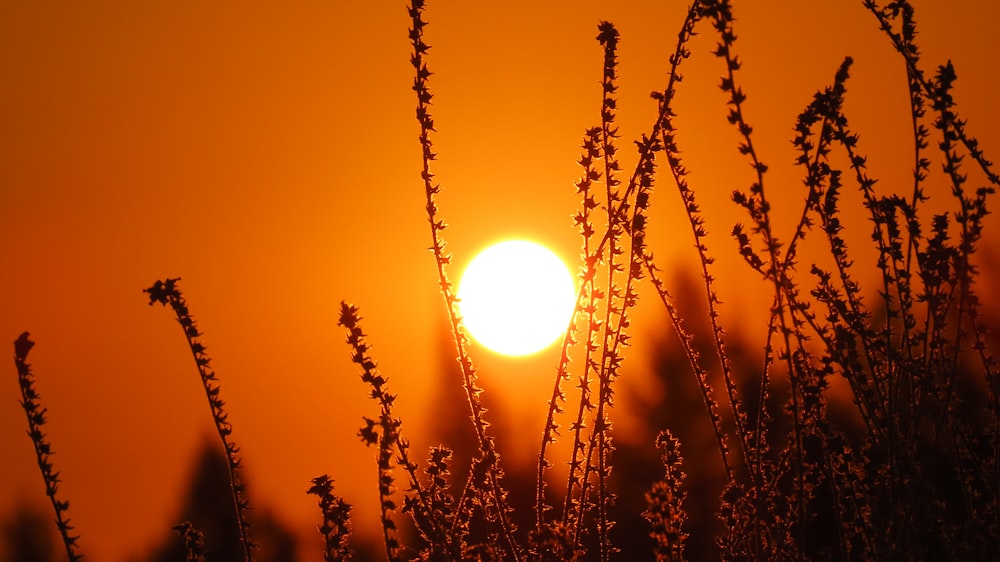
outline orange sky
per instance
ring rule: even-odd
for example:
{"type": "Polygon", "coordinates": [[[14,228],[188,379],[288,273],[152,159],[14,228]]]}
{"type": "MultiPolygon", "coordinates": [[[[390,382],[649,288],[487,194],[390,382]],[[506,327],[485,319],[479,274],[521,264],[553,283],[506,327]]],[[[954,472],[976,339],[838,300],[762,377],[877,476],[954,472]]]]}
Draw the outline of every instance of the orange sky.
{"type": "MultiPolygon", "coordinates": [[[[192,450],[212,428],[192,359],[168,310],[148,307],[141,290],[160,278],[177,275],[213,358],[258,508],[272,508],[308,535],[319,513],[305,492],[310,478],[329,471],[361,519],[374,517],[372,456],[355,437],[361,416],[373,412],[336,325],[338,303],[345,298],[360,304],[375,355],[397,391],[405,429],[420,430],[435,366],[441,307],[425,223],[404,2],[292,2],[274,8],[237,3],[154,2],[0,3],[0,324],[0,343],[28,329],[37,343],[30,358],[50,421],[48,431],[84,552],[93,560],[116,560],[143,551],[173,523],[192,450]]],[[[573,259],[579,246],[570,218],[577,202],[572,187],[582,131],[598,121],[601,52],[595,38],[597,21],[610,19],[621,31],[619,116],[625,150],[652,122],[655,106],[647,93],[664,85],[667,58],[687,6],[677,2],[515,1],[497,5],[433,2],[427,11],[440,179],[446,191],[438,199],[458,268],[489,242],[513,236],[532,237],[573,259]]],[[[779,202],[796,211],[802,192],[789,141],[795,117],[818,88],[828,84],[844,55],[855,57],[846,110],[883,185],[910,181],[909,129],[903,65],[859,2],[736,2],[737,30],[748,115],[779,202]]],[[[713,58],[706,25],[677,102],[681,144],[720,256],[725,312],[734,317],[760,309],[747,296],[728,231],[738,218],[727,193],[750,182],[717,87],[722,66],[713,58]]],[[[987,0],[948,3],[925,0],[915,3],[925,65],[956,62],[959,109],[994,160],[1000,150],[996,27],[1000,4],[987,0]]],[[[11,361],[0,385],[0,515],[18,501],[44,501],[11,361]]],[[[677,215],[677,198],[665,181],[653,205],[651,243],[658,256],[687,254],[692,240],[677,215]]],[[[550,353],[517,363],[481,356],[488,386],[548,387],[555,363],[550,353]]],[[[639,374],[660,311],[648,298],[635,329],[638,339],[632,369],[639,374]]],[[[511,408],[514,416],[540,415],[543,398],[511,408]]],[[[303,552],[318,559],[319,542],[303,545],[303,552]]]]}

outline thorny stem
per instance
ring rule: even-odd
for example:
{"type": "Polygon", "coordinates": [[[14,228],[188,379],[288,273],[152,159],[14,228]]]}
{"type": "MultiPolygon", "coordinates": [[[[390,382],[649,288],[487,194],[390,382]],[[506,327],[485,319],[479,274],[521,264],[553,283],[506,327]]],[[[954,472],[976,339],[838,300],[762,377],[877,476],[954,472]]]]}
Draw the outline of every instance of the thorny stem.
{"type": "MultiPolygon", "coordinates": [[[[608,232],[610,236],[606,262],[607,294],[603,324],[602,356],[598,379],[599,386],[597,408],[589,446],[592,451],[596,441],[598,490],[597,500],[599,545],[601,559],[606,561],[609,554],[608,532],[609,528],[607,510],[610,499],[607,489],[608,469],[606,465],[610,447],[610,424],[606,410],[612,403],[612,384],[620,364],[621,331],[629,305],[630,275],[624,293],[614,280],[623,267],[616,259],[623,252],[617,245],[624,228],[624,214],[627,209],[627,202],[619,196],[620,181],[616,176],[619,168],[614,141],[618,131],[613,125],[616,109],[616,77],[618,32],[610,22],[600,22],[598,39],[604,48],[600,144],[604,175],[608,232]]],[[[582,479],[586,484],[591,466],[589,450],[582,479]]],[[[581,515],[577,522],[578,530],[583,519],[581,515]]],[[[582,505],[586,498],[581,498],[582,505]]]]}
{"type": "Polygon", "coordinates": [[[253,562],[253,550],[257,547],[250,535],[250,524],[247,518],[249,502],[246,496],[245,484],[240,476],[241,460],[238,455],[240,448],[231,440],[232,426],[224,409],[225,402],[220,398],[220,387],[216,376],[210,365],[211,361],[201,340],[201,334],[177,285],[179,278],[168,278],[156,281],[153,286],[142,291],[149,294],[149,304],[159,303],[165,306],[170,306],[181,326],[201,379],[212,414],[216,429],[225,450],[229,478],[236,511],[242,549],[246,562],[253,562]]]}
{"type": "MultiPolygon", "coordinates": [[[[668,117],[672,111],[670,102],[673,98],[676,83],[682,79],[677,69],[682,61],[691,55],[685,46],[694,33],[695,23],[700,19],[702,1],[695,0],[690,7],[678,36],[674,52],[670,58],[671,66],[667,86],[661,94],[655,94],[660,98],[659,110],[647,139],[655,139],[660,136],[661,128],[669,123],[668,117]]],[[[549,404],[549,416],[544,431],[538,466],[538,483],[544,483],[543,472],[549,465],[545,455],[546,445],[554,440],[552,435],[557,428],[552,418],[564,397],[560,383],[567,378],[569,354],[564,351],[572,337],[572,332],[567,332],[557,371],[556,383],[549,404]]],[[[591,252],[585,251],[585,283],[578,292],[574,311],[585,309],[585,299],[591,299],[594,292],[585,290],[586,282],[591,281],[596,272],[595,263],[604,259],[608,246],[612,243],[613,231],[609,226],[591,252]]],[[[625,189],[620,195],[619,202],[610,215],[619,217],[634,198],[634,192],[640,184],[639,175],[651,165],[655,151],[640,151],[639,158],[625,189]]],[[[539,492],[536,503],[536,525],[540,528],[544,510],[543,492],[539,492]]],[[[724,465],[728,466],[725,449],[721,446],[724,465]]],[[[589,368],[589,348],[585,368],[589,368]]],[[[566,506],[570,506],[571,498],[566,497],[566,506]]],[[[589,223],[584,223],[583,228],[589,228],[589,223]]],[[[584,345],[590,346],[589,338],[584,345]]],[[[591,180],[601,177],[597,174],[591,180]]],[[[584,236],[588,241],[589,233],[584,236]]],[[[578,225],[582,219],[578,217],[578,225]]]]}
{"type": "Polygon", "coordinates": [[[509,507],[506,500],[506,493],[500,483],[502,472],[493,439],[487,432],[488,423],[484,416],[486,411],[479,398],[481,391],[468,349],[468,342],[458,307],[458,300],[446,271],[452,257],[445,250],[445,243],[440,233],[447,228],[445,222],[438,218],[435,196],[441,189],[439,184],[435,183],[430,163],[437,158],[432,148],[431,133],[435,131],[430,109],[432,97],[427,82],[431,74],[423,58],[431,47],[423,41],[423,33],[426,22],[421,18],[425,5],[424,0],[412,0],[409,9],[412,25],[410,36],[412,48],[411,64],[416,72],[413,85],[417,98],[416,116],[420,126],[421,160],[422,164],[421,177],[424,184],[426,208],[439,283],[447,308],[451,330],[455,343],[473,423],[480,449],[480,462],[484,464],[490,491],[488,501],[493,501],[502,537],[515,561],[521,560],[520,547],[513,537],[513,525],[509,520],[509,507]]]}
{"type": "Polygon", "coordinates": [[[538,457],[536,488],[536,533],[541,533],[544,522],[545,504],[545,487],[544,470],[549,466],[546,457],[548,445],[554,441],[558,430],[554,415],[562,413],[565,396],[561,389],[562,382],[570,377],[565,367],[569,360],[569,348],[576,343],[573,335],[581,314],[586,322],[584,367],[579,384],[581,395],[576,420],[570,427],[574,434],[563,509],[563,521],[570,525],[572,520],[573,491],[582,443],[581,435],[585,424],[585,411],[592,407],[589,388],[592,357],[597,348],[593,341],[597,326],[593,318],[597,308],[598,290],[595,285],[597,257],[592,255],[590,245],[594,231],[590,214],[598,205],[590,190],[592,183],[600,178],[600,173],[593,168],[594,161],[600,157],[599,140],[600,128],[595,127],[588,130],[582,147],[584,151],[579,162],[583,169],[583,174],[576,184],[578,193],[582,195],[582,209],[575,218],[583,240],[582,253],[584,264],[580,276],[581,284],[578,299],[587,299],[588,305],[581,307],[578,301],[574,309],[569,329],[561,344],[560,369],[557,374],[549,404],[538,457]]]}
{"type": "Polygon", "coordinates": [[[391,562],[401,561],[399,553],[400,546],[396,534],[396,524],[391,516],[397,508],[392,498],[395,491],[392,473],[392,451],[399,448],[399,432],[401,421],[393,416],[392,407],[396,396],[388,392],[387,385],[388,381],[377,369],[376,363],[368,354],[368,347],[361,325],[357,307],[342,302],[338,324],[348,330],[347,343],[352,347],[352,361],[362,368],[362,380],[372,388],[370,395],[379,404],[380,412],[378,421],[365,417],[366,425],[359,431],[359,435],[367,445],[377,445],[378,486],[381,514],[381,527],[387,559],[391,562]]]}
{"type": "Polygon", "coordinates": [[[68,516],[69,501],[58,500],[57,494],[60,481],[59,472],[55,471],[51,460],[52,448],[42,428],[47,422],[46,416],[47,410],[39,405],[40,397],[34,387],[34,376],[27,361],[27,355],[35,343],[29,339],[29,332],[24,332],[14,341],[15,355],[15,362],[21,394],[21,405],[25,412],[28,424],[28,434],[32,441],[36,456],[36,460],[44,481],[46,494],[50,499],[56,518],[56,523],[70,562],[78,562],[83,559],[83,554],[79,552],[77,542],[80,537],[69,534],[73,529],[68,516]]]}

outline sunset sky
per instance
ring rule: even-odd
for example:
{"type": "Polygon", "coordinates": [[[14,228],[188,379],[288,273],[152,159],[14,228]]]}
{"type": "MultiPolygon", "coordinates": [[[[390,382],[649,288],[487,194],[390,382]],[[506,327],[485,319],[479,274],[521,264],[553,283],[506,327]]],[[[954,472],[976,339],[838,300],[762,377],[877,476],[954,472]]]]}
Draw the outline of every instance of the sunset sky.
{"type": "MultiPolygon", "coordinates": [[[[375,521],[375,455],[355,437],[362,416],[376,411],[351,361],[336,314],[342,298],[359,305],[374,354],[399,395],[398,410],[422,457],[428,441],[419,434],[445,405],[427,403],[437,381],[444,317],[425,218],[404,2],[156,2],[2,2],[0,14],[0,346],[28,330],[37,343],[31,356],[69,511],[88,559],[116,561],[146,552],[175,521],[193,450],[212,432],[212,422],[189,350],[169,310],[150,306],[141,290],[166,277],[182,277],[181,288],[204,334],[243,454],[255,508],[274,511],[309,539],[302,553],[319,560],[316,503],[305,491],[311,478],[329,472],[361,520],[375,521]]],[[[667,61],[688,5],[678,2],[517,1],[504,3],[431,2],[427,11],[440,195],[455,280],[476,251],[498,240],[521,236],[548,245],[572,263],[580,247],[571,217],[578,203],[573,187],[582,132],[599,122],[601,50],[595,38],[599,20],[611,20],[621,32],[619,116],[626,169],[635,162],[632,142],[653,123],[655,103],[647,94],[665,85],[667,61]]],[[[909,189],[912,153],[904,66],[861,2],[779,0],[735,3],[746,108],[779,212],[797,213],[804,192],[790,142],[795,117],[849,54],[855,59],[845,107],[882,189],[909,189]]],[[[679,140],[706,215],[722,280],[723,322],[739,333],[738,317],[759,318],[765,309],[727,234],[740,216],[727,194],[751,183],[718,88],[722,64],[709,53],[716,40],[703,23],[677,102],[679,140]]],[[[951,59],[956,67],[958,108],[990,157],[1000,159],[1000,114],[997,110],[1000,3],[990,0],[950,2],[915,1],[925,71],[951,59]]],[[[12,360],[0,372],[0,520],[19,502],[46,504],[22,409],[12,360]]],[[[487,391],[522,400],[506,409],[513,426],[530,435],[537,433],[556,358],[552,349],[530,359],[506,359],[475,349],[487,391]]],[[[687,267],[692,240],[666,176],[653,200],[650,241],[663,269],[687,267]]],[[[633,330],[637,340],[625,371],[641,381],[649,349],[666,334],[658,304],[646,297],[633,330]]],[[[997,256],[996,220],[991,216],[983,249],[997,256]]]]}

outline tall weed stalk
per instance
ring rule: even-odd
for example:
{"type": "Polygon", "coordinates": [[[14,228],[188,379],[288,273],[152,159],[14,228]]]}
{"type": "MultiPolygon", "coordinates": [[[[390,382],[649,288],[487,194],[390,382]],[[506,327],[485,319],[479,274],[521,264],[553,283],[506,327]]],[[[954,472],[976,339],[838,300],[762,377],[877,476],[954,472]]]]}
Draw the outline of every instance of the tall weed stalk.
{"type": "Polygon", "coordinates": [[[149,305],[157,303],[172,309],[181,327],[193,357],[203,385],[217,432],[224,448],[240,536],[240,542],[246,562],[253,562],[253,551],[257,547],[251,537],[248,513],[250,508],[246,492],[246,486],[241,476],[242,461],[239,455],[240,449],[232,438],[232,425],[224,408],[225,403],[221,397],[221,390],[220,386],[196,323],[191,314],[177,284],[179,277],[155,281],[153,286],[144,290],[149,296],[149,305]]]}
{"type": "Polygon", "coordinates": [[[15,361],[21,395],[20,403],[26,414],[28,426],[28,434],[33,444],[39,469],[43,478],[46,494],[49,498],[54,511],[58,531],[63,542],[68,560],[75,562],[82,560],[83,556],[77,543],[80,537],[71,533],[74,529],[68,516],[69,501],[58,499],[58,489],[61,481],[59,472],[55,470],[51,457],[53,452],[44,430],[44,426],[47,422],[47,409],[40,405],[40,396],[35,388],[35,378],[27,358],[30,351],[35,344],[30,338],[29,332],[24,332],[14,341],[15,361]]]}

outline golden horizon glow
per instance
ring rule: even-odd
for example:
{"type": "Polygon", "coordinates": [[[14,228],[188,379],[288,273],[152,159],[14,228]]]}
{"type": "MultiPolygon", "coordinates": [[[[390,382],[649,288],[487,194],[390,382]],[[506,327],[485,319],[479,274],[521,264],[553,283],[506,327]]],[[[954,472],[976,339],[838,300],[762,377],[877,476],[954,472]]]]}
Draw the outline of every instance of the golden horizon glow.
{"type": "Polygon", "coordinates": [[[478,254],[467,267],[462,277],[458,291],[459,305],[466,327],[474,339],[491,350],[504,355],[521,356],[537,352],[549,346],[565,333],[575,304],[575,286],[572,275],[563,261],[554,253],[540,244],[523,240],[510,240],[492,245],[478,254]]]}

